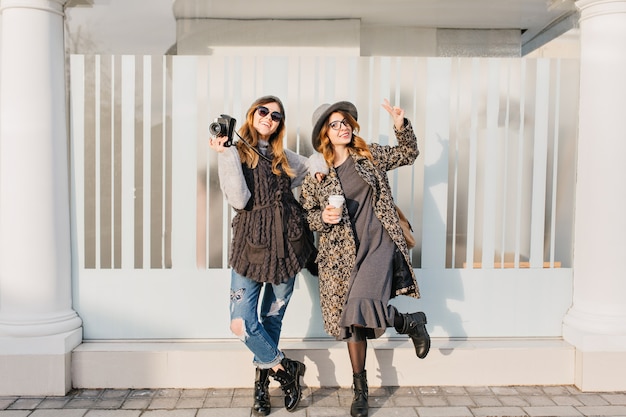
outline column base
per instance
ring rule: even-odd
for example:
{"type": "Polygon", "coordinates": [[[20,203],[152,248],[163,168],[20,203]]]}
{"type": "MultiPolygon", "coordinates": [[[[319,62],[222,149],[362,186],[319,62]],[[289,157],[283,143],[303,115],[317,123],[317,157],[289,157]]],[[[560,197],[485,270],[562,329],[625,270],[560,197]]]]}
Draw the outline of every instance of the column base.
{"type": "Polygon", "coordinates": [[[63,396],[72,389],[71,368],[72,350],[82,342],[82,327],[65,333],[55,335],[38,337],[0,337],[0,367],[3,375],[10,375],[10,378],[0,378],[0,396],[40,396],[44,395],[55,396],[63,396]]]}
{"type": "Polygon", "coordinates": [[[564,320],[563,333],[564,340],[573,345],[576,349],[575,379],[574,383],[580,390],[592,392],[621,391],[626,390],[626,380],[624,376],[626,372],[626,334],[623,330],[623,317],[600,317],[582,313],[572,309],[566,316],[564,320]]]}

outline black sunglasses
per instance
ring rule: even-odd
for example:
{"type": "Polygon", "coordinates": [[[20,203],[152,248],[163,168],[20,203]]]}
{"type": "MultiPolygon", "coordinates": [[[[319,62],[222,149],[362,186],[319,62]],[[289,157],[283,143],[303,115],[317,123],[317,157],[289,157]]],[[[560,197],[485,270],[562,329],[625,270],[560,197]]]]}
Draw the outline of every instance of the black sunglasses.
{"type": "MultiPolygon", "coordinates": [[[[269,113],[270,115],[270,111],[267,107],[263,106],[258,106],[256,109],[259,114],[262,117],[266,117],[269,113]]],[[[275,111],[276,112],[271,112],[271,117],[272,121],[276,122],[280,122],[284,116],[280,113],[275,111]]]]}

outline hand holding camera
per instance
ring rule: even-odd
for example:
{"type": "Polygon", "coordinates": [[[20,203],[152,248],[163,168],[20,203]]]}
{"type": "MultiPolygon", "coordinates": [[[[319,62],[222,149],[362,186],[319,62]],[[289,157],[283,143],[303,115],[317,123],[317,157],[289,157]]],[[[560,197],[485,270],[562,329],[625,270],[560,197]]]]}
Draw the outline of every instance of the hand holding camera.
{"type": "Polygon", "coordinates": [[[209,126],[209,133],[213,136],[210,140],[210,144],[212,147],[215,142],[213,138],[219,138],[217,139],[226,138],[223,142],[219,139],[216,144],[225,147],[229,147],[233,145],[233,134],[235,129],[236,121],[237,120],[228,115],[222,114],[217,118],[209,126]]]}

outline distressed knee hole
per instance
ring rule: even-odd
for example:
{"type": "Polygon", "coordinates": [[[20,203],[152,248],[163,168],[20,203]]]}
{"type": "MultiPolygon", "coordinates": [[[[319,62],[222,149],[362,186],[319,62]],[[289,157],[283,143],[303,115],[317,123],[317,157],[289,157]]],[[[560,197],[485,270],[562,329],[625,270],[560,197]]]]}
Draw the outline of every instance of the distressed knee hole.
{"type": "Polygon", "coordinates": [[[277,300],[273,302],[267,314],[267,316],[275,316],[279,315],[281,308],[285,305],[285,301],[282,299],[277,299],[277,300]]]}
{"type": "Polygon", "coordinates": [[[230,329],[233,334],[242,340],[245,340],[246,337],[245,326],[243,319],[239,318],[235,319],[233,319],[230,324],[230,329]]]}

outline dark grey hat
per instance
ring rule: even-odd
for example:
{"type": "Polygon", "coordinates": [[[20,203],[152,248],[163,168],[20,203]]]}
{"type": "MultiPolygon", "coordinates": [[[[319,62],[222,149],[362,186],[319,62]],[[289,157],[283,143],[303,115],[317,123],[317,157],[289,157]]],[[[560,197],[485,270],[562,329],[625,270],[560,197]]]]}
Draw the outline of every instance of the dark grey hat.
{"type": "Polygon", "coordinates": [[[358,120],[358,113],[355,105],[347,101],[340,101],[331,105],[327,103],[320,105],[314,112],[312,118],[312,123],[313,127],[311,140],[313,148],[317,151],[321,143],[319,137],[320,132],[323,125],[332,113],[338,111],[344,111],[348,113],[356,120],[358,120]]]}

